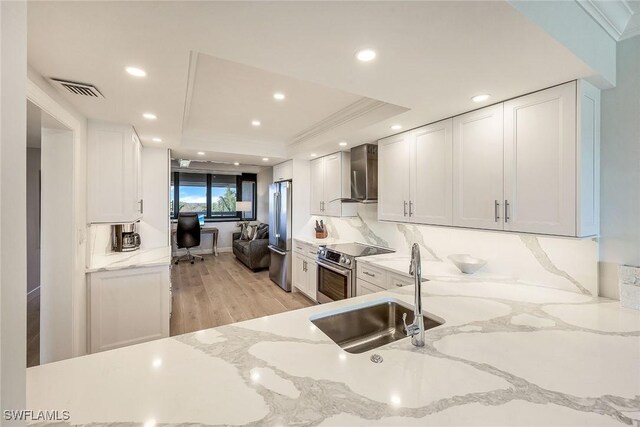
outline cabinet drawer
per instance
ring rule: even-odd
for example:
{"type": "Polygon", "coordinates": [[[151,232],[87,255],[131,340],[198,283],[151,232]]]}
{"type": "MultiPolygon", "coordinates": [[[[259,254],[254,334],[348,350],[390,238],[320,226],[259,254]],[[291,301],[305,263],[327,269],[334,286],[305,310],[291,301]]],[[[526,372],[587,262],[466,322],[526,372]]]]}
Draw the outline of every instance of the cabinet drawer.
{"type": "Polygon", "coordinates": [[[312,246],[309,244],[305,242],[298,240],[294,240],[294,242],[293,251],[305,256],[308,256],[310,251],[312,250],[312,246]]]}
{"type": "Polygon", "coordinates": [[[414,284],[414,278],[404,276],[400,274],[394,273],[389,272],[388,277],[386,289],[393,289],[399,287],[409,286],[414,284]]]}
{"type": "Polygon", "coordinates": [[[357,278],[364,280],[379,287],[384,288],[386,281],[386,270],[364,263],[357,263],[357,278]]]}
{"type": "Polygon", "coordinates": [[[364,280],[358,279],[357,282],[357,296],[361,296],[379,292],[385,291],[385,289],[381,287],[375,285],[364,280]]]}

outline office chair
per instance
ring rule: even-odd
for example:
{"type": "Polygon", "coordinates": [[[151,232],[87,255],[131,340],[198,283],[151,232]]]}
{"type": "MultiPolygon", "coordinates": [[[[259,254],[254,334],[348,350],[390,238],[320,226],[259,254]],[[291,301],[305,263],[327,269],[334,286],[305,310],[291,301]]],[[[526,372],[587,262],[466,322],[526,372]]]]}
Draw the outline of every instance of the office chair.
{"type": "Polygon", "coordinates": [[[176,259],[175,264],[177,264],[182,260],[188,259],[193,265],[195,259],[198,258],[203,261],[203,257],[196,255],[190,253],[190,248],[195,247],[200,245],[201,230],[197,212],[192,212],[179,213],[178,220],[176,238],[177,248],[186,248],[187,252],[188,253],[176,259]]]}

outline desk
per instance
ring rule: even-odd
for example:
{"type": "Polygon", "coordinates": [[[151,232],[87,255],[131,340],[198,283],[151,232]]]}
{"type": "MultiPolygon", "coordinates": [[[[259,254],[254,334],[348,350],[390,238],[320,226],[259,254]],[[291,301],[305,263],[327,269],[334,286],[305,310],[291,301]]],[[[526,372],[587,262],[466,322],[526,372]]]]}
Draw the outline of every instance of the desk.
{"type": "MultiPolygon", "coordinates": [[[[203,226],[201,226],[201,234],[208,234],[206,233],[212,234],[212,248],[214,256],[218,256],[217,244],[218,238],[218,228],[206,224],[203,226]]],[[[177,225],[175,222],[172,226],[172,244],[176,243],[177,225]]],[[[177,243],[176,246],[177,248],[177,243]]]]}

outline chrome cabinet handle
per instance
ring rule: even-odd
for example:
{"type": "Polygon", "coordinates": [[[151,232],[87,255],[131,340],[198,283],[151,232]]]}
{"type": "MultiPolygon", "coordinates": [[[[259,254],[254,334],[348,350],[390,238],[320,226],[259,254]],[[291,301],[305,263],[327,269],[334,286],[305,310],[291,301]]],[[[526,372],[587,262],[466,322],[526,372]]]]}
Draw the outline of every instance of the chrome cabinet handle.
{"type": "Polygon", "coordinates": [[[508,211],[509,211],[509,204],[508,200],[505,200],[504,213],[504,221],[506,224],[509,220],[510,219],[508,211]]]}
{"type": "Polygon", "coordinates": [[[500,218],[499,213],[500,204],[498,200],[495,200],[494,209],[494,218],[496,223],[498,222],[500,218]]]}
{"type": "Polygon", "coordinates": [[[363,271],[363,274],[367,275],[371,277],[376,277],[376,275],[367,271],[363,271]]]}
{"type": "Polygon", "coordinates": [[[403,209],[403,216],[407,216],[407,201],[404,201],[403,204],[404,204],[403,209]]]}
{"type": "Polygon", "coordinates": [[[306,272],[307,272],[307,262],[305,261],[303,261],[303,271],[306,272]]]}
{"type": "Polygon", "coordinates": [[[409,216],[410,218],[413,214],[413,209],[412,211],[413,206],[413,202],[411,201],[409,201],[409,216]]]}

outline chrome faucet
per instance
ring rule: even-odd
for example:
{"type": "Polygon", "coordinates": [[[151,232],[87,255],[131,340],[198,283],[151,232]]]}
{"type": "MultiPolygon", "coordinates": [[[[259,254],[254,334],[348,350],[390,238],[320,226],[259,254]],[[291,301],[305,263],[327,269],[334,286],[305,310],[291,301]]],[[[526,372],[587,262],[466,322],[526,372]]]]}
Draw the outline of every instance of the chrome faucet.
{"type": "Polygon", "coordinates": [[[411,342],[414,346],[421,347],[425,346],[425,336],[424,319],[422,314],[421,293],[421,286],[422,282],[421,271],[421,261],[419,245],[415,242],[412,247],[411,256],[411,261],[409,269],[409,274],[414,276],[415,288],[414,315],[413,323],[407,326],[406,319],[406,313],[403,314],[403,322],[407,336],[411,336],[411,342]]]}

